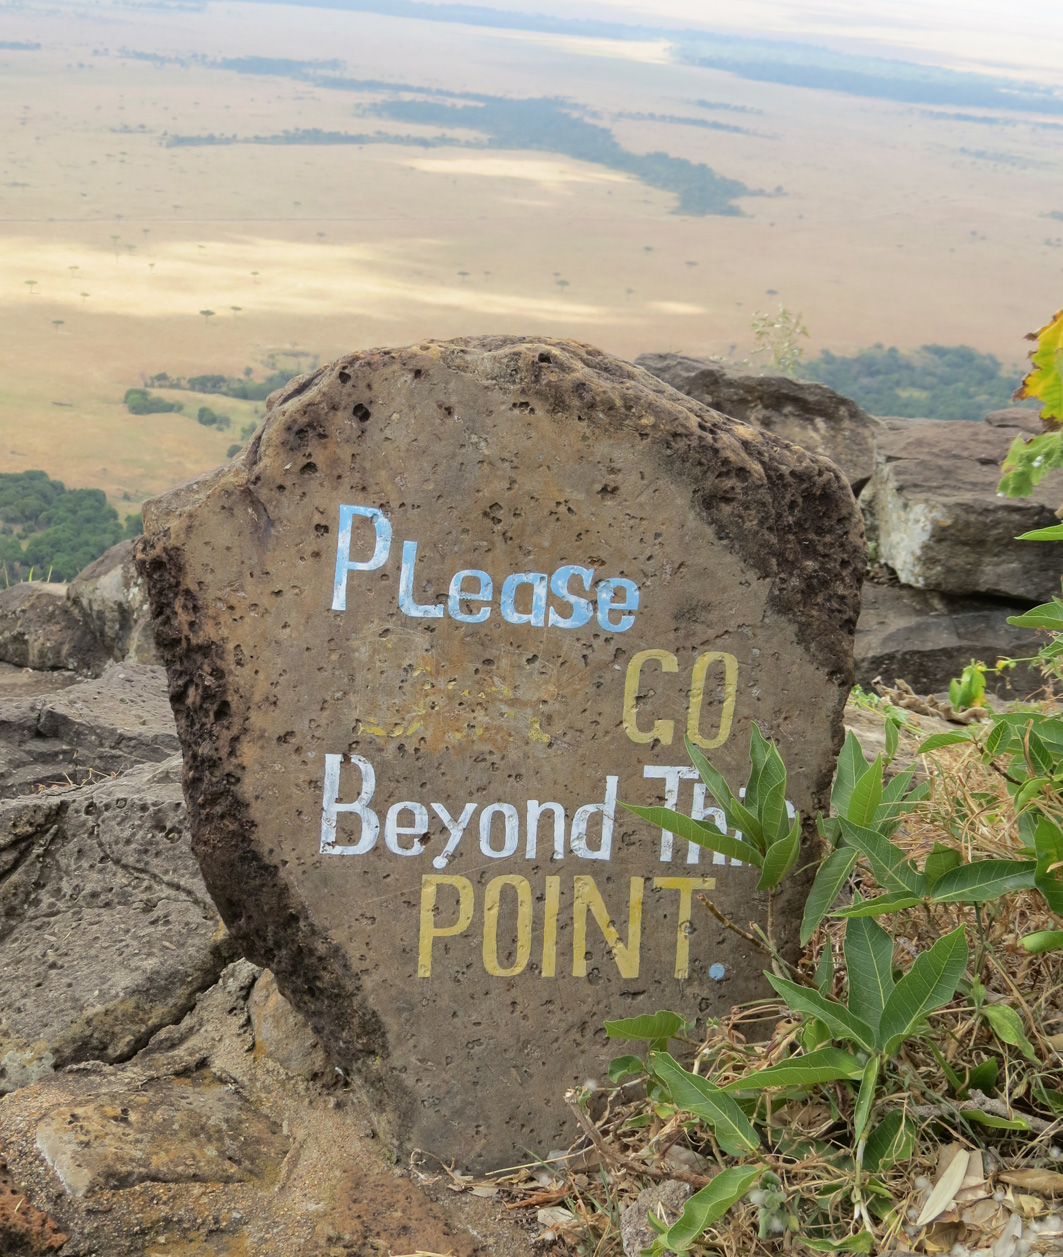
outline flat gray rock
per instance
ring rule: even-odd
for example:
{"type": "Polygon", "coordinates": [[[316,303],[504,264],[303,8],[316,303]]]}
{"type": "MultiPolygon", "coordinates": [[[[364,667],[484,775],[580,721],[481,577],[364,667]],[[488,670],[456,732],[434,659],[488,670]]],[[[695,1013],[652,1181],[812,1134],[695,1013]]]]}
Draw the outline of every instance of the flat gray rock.
{"type": "MultiPolygon", "coordinates": [[[[331,1056],[374,1094],[382,1132],[394,1147],[418,1147],[477,1166],[500,1166],[569,1141],[565,1088],[604,1073],[618,1046],[605,1040],[603,1019],[675,1007],[691,1016],[719,1014],[764,990],[762,957],[716,924],[694,895],[705,891],[743,924],[765,910],[754,874],[631,817],[619,803],[666,803],[714,819],[713,803],[695,783],[682,740],[688,731],[736,785],[746,779],[751,723],[777,740],[788,765],[790,799],[807,819],[826,803],[852,671],[852,636],[867,553],[849,484],[834,464],[688,399],[641,370],[574,342],[491,337],[353,354],[279,391],[255,440],[232,464],[145,506],[146,536],[138,546],[181,738],[195,851],[220,912],[247,956],[272,968],[280,989],[307,1017],[331,1056]]],[[[804,885],[793,881],[776,906],[780,942],[794,947],[804,885]]]]}
{"type": "Polygon", "coordinates": [[[1018,534],[1058,523],[1059,491],[1049,476],[1028,499],[1008,499],[997,495],[1001,464],[1019,429],[978,422],[884,419],[876,439],[875,471],[860,497],[871,538],[877,540],[877,558],[894,570],[902,584],[949,594],[987,595],[1038,603],[1059,594],[1063,559],[1058,543],[1017,541],[1018,534]]]}
{"type": "Polygon", "coordinates": [[[993,599],[940,594],[903,586],[878,584],[868,581],[864,583],[855,646],[856,680],[867,689],[878,676],[889,686],[900,677],[922,695],[947,691],[949,684],[973,659],[985,662],[991,670],[985,676],[989,691],[1005,698],[1025,697],[1043,688],[1044,680],[1039,671],[1022,666],[999,673],[992,671],[999,658],[1029,658],[1037,652],[1042,640],[1036,633],[1009,625],[1006,617],[1023,613],[1023,604],[1007,605],[993,599]]]}
{"type": "Polygon", "coordinates": [[[115,664],[100,677],[47,693],[0,699],[0,798],[29,794],[45,786],[77,785],[125,770],[143,762],[162,762],[180,749],[167,695],[164,669],[154,665],[115,664]]]}

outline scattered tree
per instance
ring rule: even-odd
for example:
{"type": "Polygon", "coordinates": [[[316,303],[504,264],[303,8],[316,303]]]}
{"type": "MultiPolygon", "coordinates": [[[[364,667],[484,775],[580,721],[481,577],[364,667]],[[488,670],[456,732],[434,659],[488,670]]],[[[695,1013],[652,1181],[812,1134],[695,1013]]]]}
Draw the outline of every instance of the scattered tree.
{"type": "Polygon", "coordinates": [[[123,400],[129,412],[136,415],[179,412],[183,410],[183,403],[169,401],[159,396],[149,393],[145,388],[131,388],[126,391],[123,400]]]}
{"type": "Polygon", "coordinates": [[[204,316],[205,322],[209,322],[209,318],[214,316],[215,312],[213,310],[205,309],[199,311],[200,315],[204,316]]]}

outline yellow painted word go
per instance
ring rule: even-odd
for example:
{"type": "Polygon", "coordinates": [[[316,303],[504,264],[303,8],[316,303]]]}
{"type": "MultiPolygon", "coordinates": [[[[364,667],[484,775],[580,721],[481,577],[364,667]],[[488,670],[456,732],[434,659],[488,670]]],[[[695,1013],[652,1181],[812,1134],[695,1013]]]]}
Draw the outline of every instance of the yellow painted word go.
{"type": "MultiPolygon", "coordinates": [[[[714,651],[702,654],[695,661],[692,669],[687,716],[686,734],[694,744],[705,750],[715,749],[725,743],[731,730],[737,694],[738,661],[732,654],[714,651]],[[707,674],[715,664],[723,668],[723,700],[720,710],[719,726],[714,734],[706,737],[700,730],[707,674]]],[[[625,679],[623,707],[623,724],[626,734],[633,742],[643,744],[659,741],[664,745],[671,745],[674,735],[674,720],[657,719],[647,731],[638,727],[638,700],[643,666],[650,661],[658,663],[662,673],[678,673],[677,655],[663,649],[647,649],[634,654],[628,666],[625,679]]]]}

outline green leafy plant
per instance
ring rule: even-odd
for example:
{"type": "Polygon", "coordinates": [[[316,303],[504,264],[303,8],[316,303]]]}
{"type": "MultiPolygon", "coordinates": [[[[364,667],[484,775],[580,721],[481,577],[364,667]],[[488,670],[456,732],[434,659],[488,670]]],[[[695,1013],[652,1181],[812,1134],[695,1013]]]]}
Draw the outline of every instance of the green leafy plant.
{"type": "MultiPolygon", "coordinates": [[[[839,1120],[833,1139],[803,1142],[835,1168],[839,1182],[857,1206],[846,1242],[861,1249],[860,1232],[872,1233],[870,1196],[881,1202],[885,1189],[874,1175],[912,1154],[916,1128],[894,1097],[900,1091],[898,1055],[905,1044],[924,1035],[928,1018],[955,998],[970,960],[965,930],[961,924],[938,937],[903,973],[897,968],[894,940],[873,916],[922,904],[998,893],[1005,878],[982,878],[978,865],[964,864],[959,852],[942,847],[920,871],[890,839],[904,815],[925,798],[926,784],[913,785],[912,767],[884,781],[884,769],[897,752],[899,721],[886,718],[887,753],[869,762],[851,732],[843,745],[832,792],[833,818],[820,818],[819,828],[829,847],[808,899],[800,936],[805,943],[824,920],[863,857],[884,894],[865,900],[858,895],[834,914],[844,920],[845,997],[835,998],[833,966],[823,965],[812,981],[781,959],[769,930],[751,937],[771,955],[774,967],[765,976],[801,1028],[788,1057],[737,1075],[731,1059],[707,1051],[687,1070],[667,1049],[667,1040],[691,1028],[674,1012],[605,1023],[609,1036],[648,1044],[646,1061],[631,1055],[616,1058],[609,1072],[613,1082],[644,1075],[652,1101],[685,1116],[715,1154],[748,1163],[729,1167],[689,1199],[675,1224],[659,1224],[652,1253],[682,1252],[757,1184],[760,1227],[775,1231],[804,1227],[779,1193],[778,1156],[802,1154],[802,1142],[771,1130],[772,1100],[828,1095],[839,1120]]],[[[687,751],[736,836],[664,808],[628,808],[643,820],[760,869],[758,888],[773,894],[798,861],[801,818],[788,815],[785,797],[786,771],[778,749],[752,726],[749,778],[738,795],[688,739],[687,751]]],[[[1009,1022],[1004,1028],[1013,1038],[1023,1030],[1009,1022]]]]}

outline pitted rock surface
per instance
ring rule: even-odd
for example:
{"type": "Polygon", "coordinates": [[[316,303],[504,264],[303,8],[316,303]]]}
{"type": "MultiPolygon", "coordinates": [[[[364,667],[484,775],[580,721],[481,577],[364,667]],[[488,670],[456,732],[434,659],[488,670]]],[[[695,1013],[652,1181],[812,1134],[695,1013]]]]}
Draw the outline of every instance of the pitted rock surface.
{"type": "Polygon", "coordinates": [[[824,385],[783,376],[746,373],[714,360],[669,353],[641,354],[636,363],[681,392],[737,420],[762,428],[817,454],[830,458],[842,469],[851,484],[859,488],[871,476],[877,421],[855,402],[824,385]]]}
{"type": "Polygon", "coordinates": [[[90,786],[0,802],[0,1093],[11,1091],[69,1063],[91,1059],[121,1061],[143,1046],[155,1031],[184,1015],[198,993],[214,981],[233,952],[190,851],[186,811],[181,794],[181,762],[177,755],[161,765],[145,765],[90,786]]]}
{"type": "MultiPolygon", "coordinates": [[[[776,739],[790,769],[789,796],[804,816],[825,805],[852,671],[852,642],[866,552],[859,515],[846,481],[835,465],[684,398],[643,371],[572,342],[495,337],[352,354],[274,394],[264,428],[234,463],[145,506],[146,537],[137,545],[184,754],[194,849],[224,919],[248,958],[267,965],[335,1060],[374,1093],[385,1136],[478,1166],[500,1165],[566,1142],[565,1087],[604,1073],[610,1055],[601,1020],[670,1006],[710,1016],[762,991],[761,959],[714,923],[693,896],[703,890],[741,922],[764,912],[753,870],[724,863],[629,816],[618,803],[675,803],[712,819],[712,801],[695,790],[682,740],[688,729],[735,784],[745,779],[751,722],[776,739]]],[[[783,945],[795,945],[803,885],[791,883],[776,911],[783,945]]]]}

